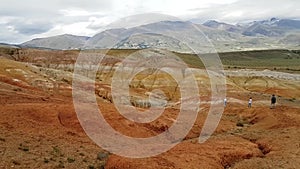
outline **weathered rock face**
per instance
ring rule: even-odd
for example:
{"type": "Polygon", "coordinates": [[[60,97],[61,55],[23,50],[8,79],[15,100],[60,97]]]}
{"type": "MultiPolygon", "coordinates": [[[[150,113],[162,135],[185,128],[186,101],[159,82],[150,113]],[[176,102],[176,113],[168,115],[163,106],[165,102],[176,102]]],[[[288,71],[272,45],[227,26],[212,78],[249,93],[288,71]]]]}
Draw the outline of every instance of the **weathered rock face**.
{"type": "MultiPolygon", "coordinates": [[[[154,107],[162,107],[166,106],[167,102],[167,101],[162,98],[154,98],[148,99],[140,97],[134,96],[127,96],[129,97],[123,96],[118,96],[121,97],[120,102],[122,104],[126,105],[130,104],[133,106],[140,108],[148,108],[153,106],[154,107]]],[[[101,88],[97,90],[98,92],[98,96],[112,103],[113,103],[113,100],[111,92],[107,89],[103,88],[101,88]]]]}
{"type": "Polygon", "coordinates": [[[113,101],[111,93],[108,89],[103,88],[99,88],[101,89],[98,89],[98,96],[99,96],[104,99],[112,103],[113,103],[113,101]]]}
{"type": "Polygon", "coordinates": [[[142,108],[157,107],[162,107],[166,106],[166,101],[162,99],[155,99],[157,100],[150,99],[146,99],[135,97],[131,97],[130,100],[131,104],[136,107],[142,108]]]}

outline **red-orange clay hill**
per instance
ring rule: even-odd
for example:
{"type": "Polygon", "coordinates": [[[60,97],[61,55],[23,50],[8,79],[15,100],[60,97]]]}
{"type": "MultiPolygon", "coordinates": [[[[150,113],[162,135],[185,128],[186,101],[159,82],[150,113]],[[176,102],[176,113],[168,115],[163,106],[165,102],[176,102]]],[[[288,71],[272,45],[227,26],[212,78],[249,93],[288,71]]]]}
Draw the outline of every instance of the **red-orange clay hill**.
{"type": "MultiPolygon", "coordinates": [[[[261,79],[254,82],[245,77],[241,78],[231,76],[227,78],[227,98],[228,102],[216,131],[205,143],[199,143],[198,138],[206,118],[210,106],[209,95],[201,96],[201,105],[196,121],[188,134],[183,141],[168,151],[157,156],[146,158],[128,158],[119,156],[106,151],[99,147],[86,135],[79,122],[74,108],[72,96],[72,84],[70,77],[67,73],[61,73],[6,59],[1,59],[0,76],[0,168],[6,169],[13,168],[68,168],[72,169],[93,168],[120,169],[158,168],[167,169],[171,168],[182,169],[215,169],[234,168],[238,169],[295,168],[300,168],[300,86],[296,81],[262,77],[261,79]],[[277,94],[278,101],[275,109],[270,109],[270,97],[273,92],[277,94]],[[253,105],[251,109],[247,107],[248,98],[253,97],[253,105]],[[269,86],[265,86],[266,80],[269,86]]],[[[118,113],[110,97],[95,94],[101,111],[106,120],[114,129],[127,136],[145,138],[157,135],[167,130],[177,118],[179,111],[178,105],[167,107],[164,113],[157,119],[150,123],[135,123],[126,119],[118,113]]],[[[98,87],[109,90],[109,86],[101,83],[104,81],[97,83],[98,87]]],[[[141,89],[133,91],[140,95],[145,90],[141,89]]]]}

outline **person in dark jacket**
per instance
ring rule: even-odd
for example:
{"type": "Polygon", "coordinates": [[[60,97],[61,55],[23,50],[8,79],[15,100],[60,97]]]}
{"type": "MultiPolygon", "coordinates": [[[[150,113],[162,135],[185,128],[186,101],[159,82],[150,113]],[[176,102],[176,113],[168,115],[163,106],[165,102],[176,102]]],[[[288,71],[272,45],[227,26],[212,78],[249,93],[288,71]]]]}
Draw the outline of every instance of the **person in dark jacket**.
{"type": "Polygon", "coordinates": [[[271,109],[275,108],[276,100],[277,100],[274,94],[273,94],[271,98],[271,108],[270,106],[271,109]]]}

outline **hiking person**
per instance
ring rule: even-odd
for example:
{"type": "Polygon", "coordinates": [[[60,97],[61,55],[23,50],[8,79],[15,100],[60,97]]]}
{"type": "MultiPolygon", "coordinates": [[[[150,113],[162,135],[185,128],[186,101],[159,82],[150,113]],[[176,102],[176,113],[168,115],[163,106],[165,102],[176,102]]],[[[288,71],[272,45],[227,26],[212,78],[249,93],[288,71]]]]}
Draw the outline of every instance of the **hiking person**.
{"type": "Polygon", "coordinates": [[[252,104],[252,97],[250,97],[248,103],[248,108],[251,108],[252,104]]]}
{"type": "Polygon", "coordinates": [[[227,98],[224,98],[224,107],[228,106],[227,105],[227,98]]]}
{"type": "Polygon", "coordinates": [[[271,104],[270,108],[272,109],[275,108],[276,100],[277,100],[274,94],[273,94],[271,98],[271,104]]]}

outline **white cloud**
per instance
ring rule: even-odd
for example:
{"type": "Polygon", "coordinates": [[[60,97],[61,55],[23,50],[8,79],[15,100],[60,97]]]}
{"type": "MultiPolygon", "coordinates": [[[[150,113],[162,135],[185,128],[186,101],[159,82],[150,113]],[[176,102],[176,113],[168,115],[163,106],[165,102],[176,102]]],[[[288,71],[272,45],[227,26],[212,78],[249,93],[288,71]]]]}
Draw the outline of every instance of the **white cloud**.
{"type": "Polygon", "coordinates": [[[190,18],[198,18],[203,21],[210,19],[214,19],[224,21],[224,22],[235,23],[245,21],[265,19],[273,17],[286,18],[300,18],[300,13],[296,11],[298,10],[300,5],[300,1],[290,0],[284,0],[286,1],[278,0],[263,0],[265,1],[254,0],[250,1],[246,0],[240,0],[233,3],[228,4],[216,5],[212,8],[211,7],[207,8],[198,9],[198,13],[192,16],[187,16],[190,18]]]}
{"type": "Polygon", "coordinates": [[[86,10],[78,8],[71,8],[67,9],[64,9],[60,10],[60,13],[64,16],[71,17],[86,16],[98,16],[105,15],[105,13],[103,12],[90,12],[86,10]]]}
{"type": "Polygon", "coordinates": [[[233,11],[226,14],[225,14],[223,18],[235,18],[243,16],[244,12],[239,10],[237,11],[233,11]]]}
{"type": "MultiPolygon", "coordinates": [[[[214,19],[231,23],[235,23],[247,20],[253,20],[264,19],[272,17],[289,18],[300,18],[299,8],[300,1],[294,0],[267,0],[263,1],[259,0],[220,0],[216,1],[206,0],[153,0],[149,1],[141,0],[129,0],[125,1],[119,0],[54,0],[50,1],[30,0],[23,1],[15,0],[1,0],[0,13],[0,42],[16,43],[20,43],[25,40],[29,40],[33,37],[51,36],[60,34],[69,33],[79,35],[91,35],[104,29],[106,25],[120,18],[132,15],[155,12],[174,16],[189,20],[194,19],[200,21],[204,21],[210,19],[214,19]]],[[[148,22],[155,21],[154,18],[149,17],[140,20],[127,22],[127,26],[141,24],[148,22]]]]}

